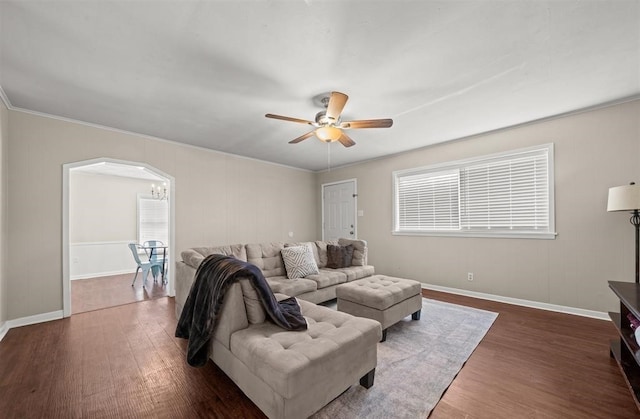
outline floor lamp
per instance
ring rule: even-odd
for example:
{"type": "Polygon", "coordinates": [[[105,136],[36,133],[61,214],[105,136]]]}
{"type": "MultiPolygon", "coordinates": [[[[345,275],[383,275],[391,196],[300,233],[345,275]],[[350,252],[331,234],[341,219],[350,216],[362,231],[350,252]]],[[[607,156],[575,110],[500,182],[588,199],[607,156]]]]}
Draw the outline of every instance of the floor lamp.
{"type": "Polygon", "coordinates": [[[635,282],[640,284],[640,217],[639,213],[640,205],[640,186],[632,182],[628,185],[609,188],[607,211],[631,211],[632,213],[630,220],[635,229],[635,282]]]}

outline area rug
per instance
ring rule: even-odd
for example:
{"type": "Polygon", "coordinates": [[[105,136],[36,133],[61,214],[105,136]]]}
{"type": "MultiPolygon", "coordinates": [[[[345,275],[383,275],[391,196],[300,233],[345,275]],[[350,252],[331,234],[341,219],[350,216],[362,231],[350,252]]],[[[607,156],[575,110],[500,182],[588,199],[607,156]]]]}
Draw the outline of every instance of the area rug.
{"type": "Polygon", "coordinates": [[[378,361],[376,369],[374,385],[368,390],[357,384],[353,386],[313,416],[314,419],[361,418],[426,418],[435,406],[492,325],[498,314],[491,312],[423,298],[423,307],[420,321],[412,321],[410,316],[389,328],[386,341],[378,344],[378,361]]]}

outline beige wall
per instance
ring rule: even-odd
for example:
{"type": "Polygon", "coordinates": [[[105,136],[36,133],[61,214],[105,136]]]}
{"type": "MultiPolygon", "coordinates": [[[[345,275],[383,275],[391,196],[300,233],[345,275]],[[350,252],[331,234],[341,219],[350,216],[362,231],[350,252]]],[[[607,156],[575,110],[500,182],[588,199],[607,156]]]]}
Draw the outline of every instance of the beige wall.
{"type": "Polygon", "coordinates": [[[113,176],[76,172],[71,172],[69,179],[70,186],[69,193],[69,243],[121,241],[137,240],[137,194],[149,195],[153,181],[113,176]]]}
{"type": "Polygon", "coordinates": [[[6,262],[7,258],[8,233],[7,229],[8,225],[8,212],[7,208],[8,200],[8,151],[7,153],[9,138],[8,129],[8,111],[3,101],[0,99],[0,330],[8,319],[7,310],[7,266],[6,262]]]}
{"type": "MultiPolygon", "coordinates": [[[[411,278],[430,284],[597,311],[615,310],[618,301],[608,288],[607,280],[634,281],[634,233],[627,213],[606,213],[608,188],[633,181],[640,182],[640,100],[615,106],[541,122],[467,139],[426,148],[416,151],[331,171],[318,176],[318,184],[353,178],[358,181],[358,209],[364,211],[364,216],[358,218],[358,235],[369,242],[369,259],[379,273],[411,278]],[[461,238],[392,236],[392,171],[434,164],[515,149],[550,142],[555,144],[555,206],[557,238],[553,240],[461,238]],[[467,281],[467,272],[474,272],[474,282],[467,281]]],[[[391,128],[388,141],[393,141],[391,128]]],[[[403,124],[401,117],[394,123],[403,124]]]]}
{"type": "Polygon", "coordinates": [[[316,239],[317,201],[315,185],[315,174],[308,172],[119,132],[13,111],[9,111],[9,168],[8,239],[11,245],[8,251],[7,312],[8,320],[62,309],[62,164],[102,157],[146,163],[175,177],[176,221],[176,248],[178,252],[190,247],[244,242],[289,241],[288,232],[293,232],[296,240],[316,239]]]}
{"type": "Polygon", "coordinates": [[[370,242],[370,259],[378,272],[414,278],[427,283],[599,311],[615,310],[618,302],[607,287],[606,279],[633,280],[633,230],[625,213],[606,213],[607,188],[640,179],[640,101],[629,103],[449,143],[317,175],[306,172],[163,141],[12,111],[0,106],[1,149],[0,169],[2,193],[0,249],[8,254],[4,262],[0,259],[0,328],[3,321],[62,309],[62,213],[62,164],[102,157],[147,163],[175,177],[176,219],[176,248],[178,252],[188,247],[246,242],[288,241],[288,231],[294,232],[294,241],[320,238],[318,190],[322,183],[351,178],[358,178],[358,206],[365,214],[357,220],[359,236],[370,242]],[[549,142],[555,143],[557,240],[486,239],[391,236],[391,171],[481,155],[549,142]],[[466,272],[475,272],[475,281],[467,282],[466,272]]]}

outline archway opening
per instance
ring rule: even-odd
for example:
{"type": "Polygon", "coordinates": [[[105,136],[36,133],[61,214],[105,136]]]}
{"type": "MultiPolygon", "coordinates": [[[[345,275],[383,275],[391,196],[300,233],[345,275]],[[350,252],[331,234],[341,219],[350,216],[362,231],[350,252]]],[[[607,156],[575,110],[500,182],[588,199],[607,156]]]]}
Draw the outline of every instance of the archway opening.
{"type": "MultiPolygon", "coordinates": [[[[166,246],[167,261],[164,271],[165,284],[161,286],[163,294],[158,294],[158,288],[151,288],[148,280],[146,289],[142,287],[142,279],[140,273],[133,288],[129,283],[129,290],[120,290],[125,284],[117,286],[124,299],[120,302],[116,295],[111,306],[152,298],[159,295],[174,296],[173,265],[175,236],[174,197],[175,181],[172,176],[144,163],[102,158],[63,164],[63,316],[67,317],[78,311],[72,308],[72,281],[81,279],[73,284],[79,285],[86,278],[95,277],[109,279],[114,285],[118,281],[123,282],[137,266],[127,243],[142,241],[148,228],[141,220],[140,209],[149,207],[166,209],[165,232],[157,230],[166,246]],[[151,192],[152,183],[155,187],[151,192]]],[[[92,282],[104,286],[108,281],[92,282]]],[[[139,255],[144,262],[145,255],[139,255]]],[[[74,285],[75,290],[81,288],[74,285]]]]}

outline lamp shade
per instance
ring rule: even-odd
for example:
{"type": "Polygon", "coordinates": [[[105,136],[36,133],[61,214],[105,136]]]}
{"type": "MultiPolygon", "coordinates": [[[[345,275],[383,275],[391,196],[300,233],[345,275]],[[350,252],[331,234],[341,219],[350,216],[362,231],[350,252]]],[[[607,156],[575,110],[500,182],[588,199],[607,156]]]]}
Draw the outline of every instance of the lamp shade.
{"type": "Polygon", "coordinates": [[[318,128],[315,132],[317,137],[324,142],[329,142],[336,141],[340,138],[342,134],[341,130],[335,127],[331,126],[325,126],[318,128]]]}
{"type": "Polygon", "coordinates": [[[629,185],[621,186],[609,188],[607,211],[632,211],[640,208],[640,185],[631,184],[629,185]]]}

